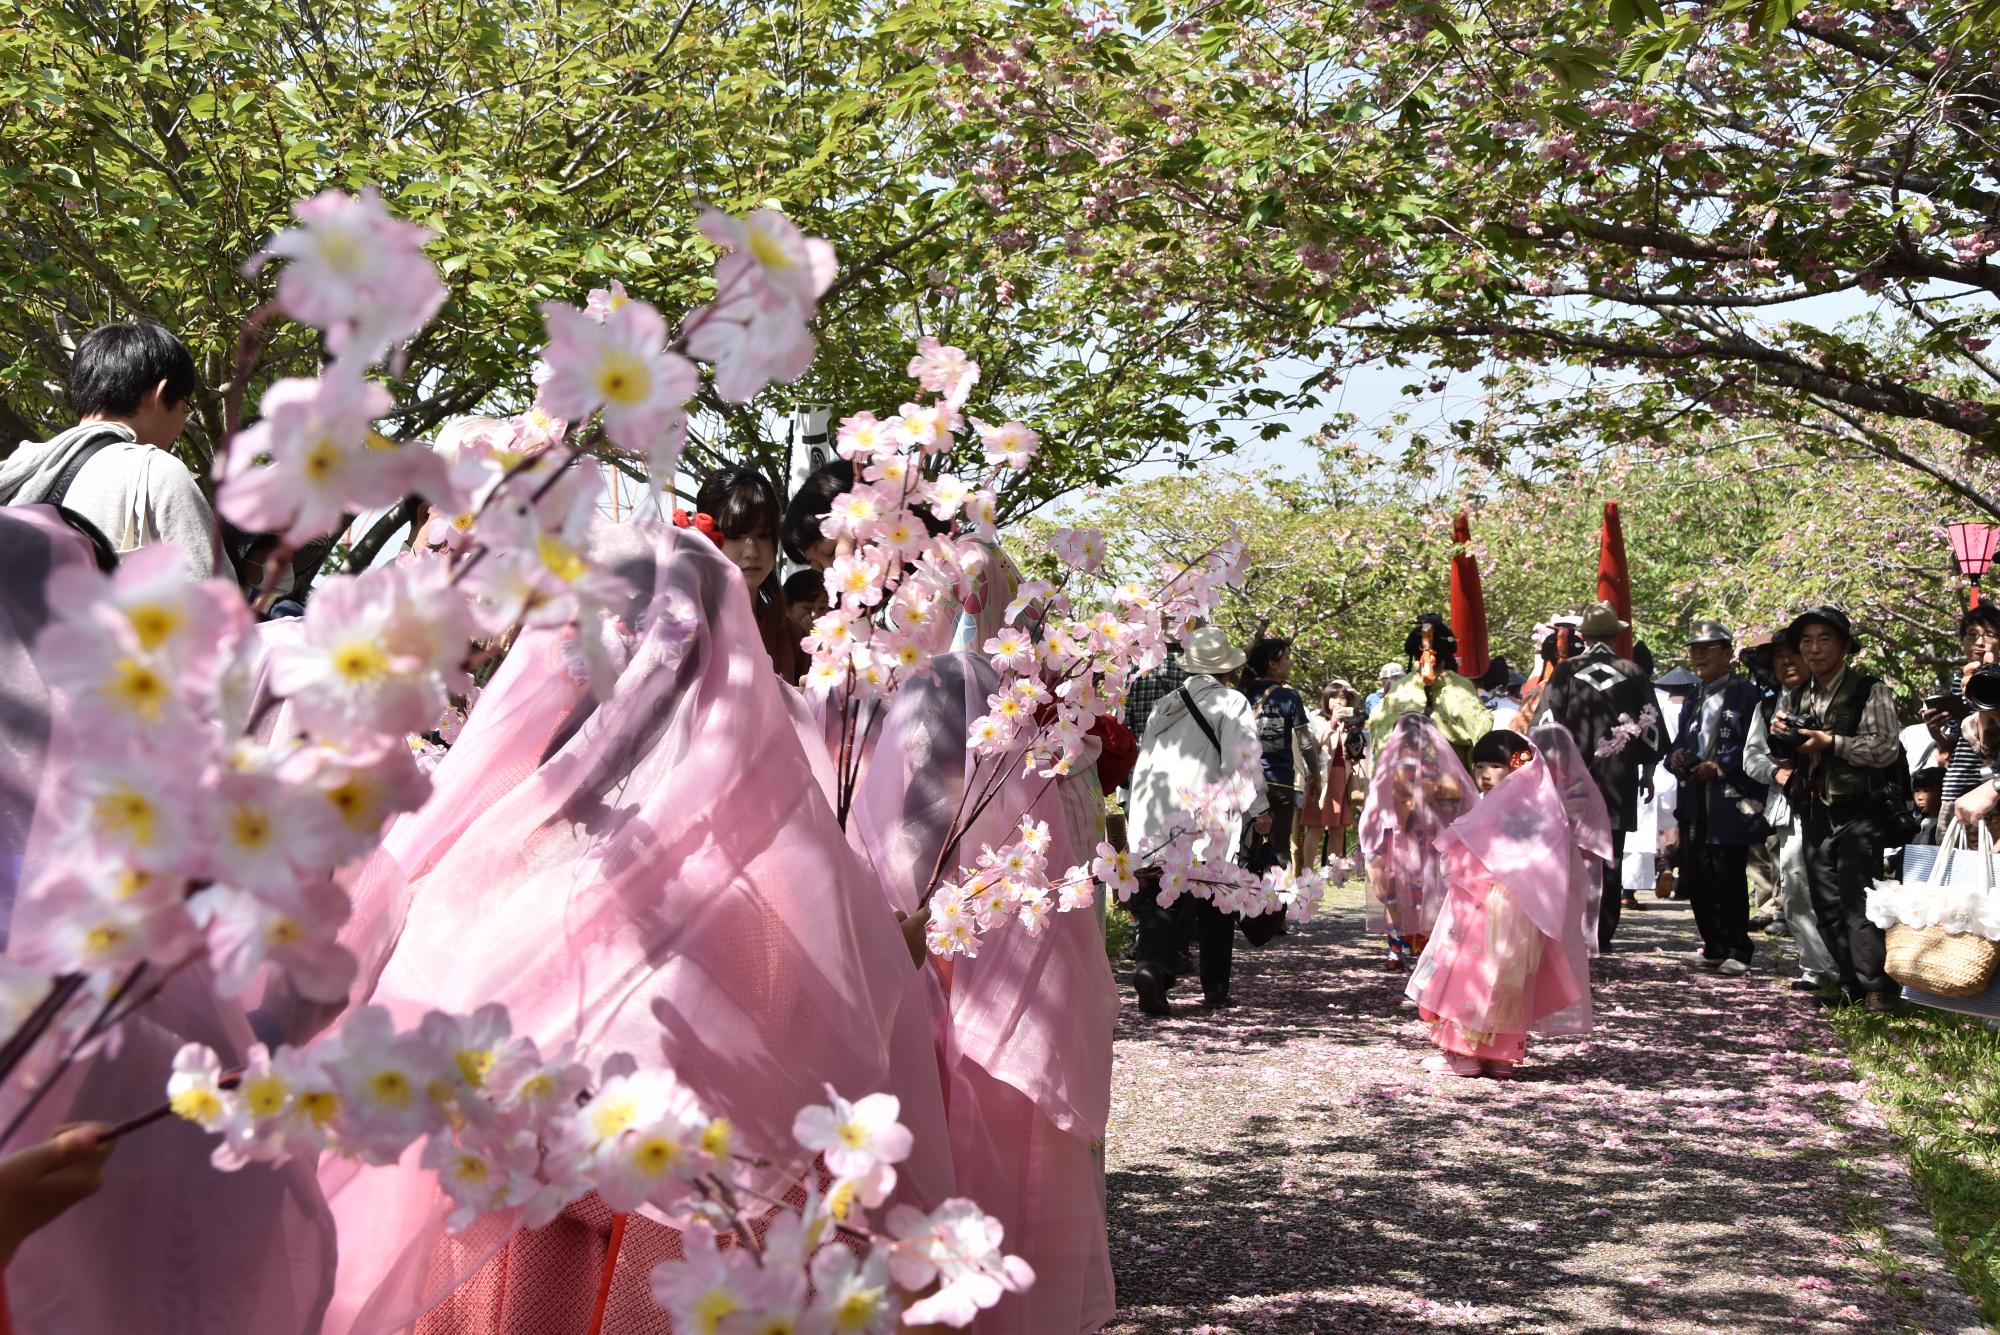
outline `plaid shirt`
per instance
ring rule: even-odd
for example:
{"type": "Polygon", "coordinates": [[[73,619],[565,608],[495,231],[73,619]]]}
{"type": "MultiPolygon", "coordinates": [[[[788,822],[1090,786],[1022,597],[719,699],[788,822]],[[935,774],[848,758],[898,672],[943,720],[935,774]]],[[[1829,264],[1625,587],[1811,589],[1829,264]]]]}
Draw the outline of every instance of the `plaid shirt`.
{"type": "Polygon", "coordinates": [[[1126,725],[1137,739],[1143,742],[1147,725],[1156,704],[1182,685],[1187,675],[1180,662],[1181,650],[1179,644],[1169,644],[1167,661],[1161,666],[1134,679],[1128,689],[1125,718],[1126,725]]]}

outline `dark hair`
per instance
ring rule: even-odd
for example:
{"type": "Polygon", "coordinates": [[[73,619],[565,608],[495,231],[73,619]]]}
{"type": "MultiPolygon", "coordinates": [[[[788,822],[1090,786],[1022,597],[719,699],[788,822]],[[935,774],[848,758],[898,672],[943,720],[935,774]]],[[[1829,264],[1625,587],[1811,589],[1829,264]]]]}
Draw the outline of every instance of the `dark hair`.
{"type": "Polygon", "coordinates": [[[1577,655],[1579,639],[1574,627],[1558,627],[1546,636],[1541,646],[1541,656],[1551,664],[1559,663],[1577,655]]]}
{"type": "MultiPolygon", "coordinates": [[[[778,490],[764,474],[752,468],[734,465],[719,469],[704,480],[696,495],[696,510],[713,518],[722,537],[736,539],[764,536],[776,543],[780,533],[781,515],[778,490]]],[[[788,682],[798,680],[798,651],[786,623],[786,598],[778,576],[774,550],[773,568],[756,590],[752,602],[760,634],[775,671],[788,682]]]]}
{"type": "Polygon", "coordinates": [[[816,569],[809,568],[796,571],[783,581],[782,590],[789,605],[815,602],[825,594],[825,579],[823,573],[816,569]]]}
{"type": "Polygon", "coordinates": [[[1424,627],[1429,626],[1432,630],[1432,646],[1440,671],[1456,671],[1458,666],[1456,655],[1456,640],[1448,621],[1438,613],[1428,612],[1420,615],[1406,639],[1404,649],[1406,658],[1413,664],[1417,662],[1422,652],[1424,627]]]}
{"type": "Polygon", "coordinates": [[[1631,658],[1646,678],[1651,679],[1655,674],[1656,662],[1650,647],[1643,641],[1635,641],[1631,658]]]}
{"type": "Polygon", "coordinates": [[[1911,776],[1912,791],[1930,789],[1941,790],[1945,776],[1944,768],[1937,766],[1928,766],[1917,769],[1911,776]]]}
{"type": "Polygon", "coordinates": [[[1962,638],[1973,626],[1983,626],[2000,633],[2000,603],[1982,602],[1978,607],[1970,608],[1962,614],[1959,620],[1957,633],[1962,638]]]}
{"type": "Polygon", "coordinates": [[[1245,665],[1249,680],[1264,680],[1271,670],[1290,648],[1291,640],[1280,637],[1262,637],[1253,642],[1247,653],[1245,665]]]}
{"type": "Polygon", "coordinates": [[[144,395],[164,380],[166,387],[164,402],[168,407],[188,400],[197,385],[196,367],[188,349],[174,334],[154,323],[135,322],[104,325],[86,335],[76,348],[71,367],[69,390],[70,407],[79,416],[127,416],[137,410],[144,395]]]}
{"type": "Polygon", "coordinates": [[[1485,673],[1475,680],[1474,685],[1484,690],[1495,691],[1505,688],[1509,683],[1511,674],[1509,666],[1505,658],[1496,656],[1491,659],[1485,673]]]}
{"type": "Polygon", "coordinates": [[[704,480],[695,499],[695,510],[713,517],[721,534],[729,538],[768,536],[775,545],[779,536],[782,514],[777,489],[763,473],[747,467],[731,465],[719,469],[704,480]]]}
{"type": "Polygon", "coordinates": [[[1471,752],[1471,761],[1474,766],[1489,764],[1508,765],[1514,756],[1530,752],[1531,744],[1527,738],[1508,729],[1496,729],[1488,732],[1478,739],[1471,752]]]}
{"type": "Polygon", "coordinates": [[[795,562],[807,564],[809,551],[823,539],[821,522],[832,509],[834,500],[854,487],[856,479],[854,466],[849,460],[835,459],[815,470],[803,480],[785,508],[780,531],[784,553],[795,562]]]}

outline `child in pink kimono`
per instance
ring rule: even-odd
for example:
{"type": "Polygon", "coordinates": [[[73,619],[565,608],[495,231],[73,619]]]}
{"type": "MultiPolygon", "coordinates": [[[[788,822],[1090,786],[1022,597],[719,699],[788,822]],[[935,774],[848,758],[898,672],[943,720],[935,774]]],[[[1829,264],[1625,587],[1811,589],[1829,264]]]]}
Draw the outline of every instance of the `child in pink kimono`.
{"type": "MultiPolygon", "coordinates": [[[[1442,1052],[1433,1065],[1457,1075],[1506,1078],[1526,1055],[1529,1033],[1587,1033],[1591,1022],[1586,925],[1592,917],[1588,860],[1600,857],[1590,813],[1582,809],[1572,818],[1573,775],[1567,773],[1574,743],[1562,748],[1561,729],[1537,729],[1534,739],[1521,741],[1527,756],[1435,841],[1446,884],[1445,903],[1406,989],[1442,1052]]],[[[1607,820],[1602,852],[1609,856],[1607,820]]]]}

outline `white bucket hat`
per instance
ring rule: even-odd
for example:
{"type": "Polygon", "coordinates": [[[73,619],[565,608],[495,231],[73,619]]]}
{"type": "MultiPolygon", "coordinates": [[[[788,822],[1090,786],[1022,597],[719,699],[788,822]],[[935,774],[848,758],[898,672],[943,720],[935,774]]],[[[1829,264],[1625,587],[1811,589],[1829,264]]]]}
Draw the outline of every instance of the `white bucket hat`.
{"type": "Polygon", "coordinates": [[[1246,659],[1245,652],[1232,646],[1226,634],[1218,628],[1210,626],[1195,630],[1181,662],[1188,673],[1216,675],[1233,671],[1242,666],[1246,659]]]}

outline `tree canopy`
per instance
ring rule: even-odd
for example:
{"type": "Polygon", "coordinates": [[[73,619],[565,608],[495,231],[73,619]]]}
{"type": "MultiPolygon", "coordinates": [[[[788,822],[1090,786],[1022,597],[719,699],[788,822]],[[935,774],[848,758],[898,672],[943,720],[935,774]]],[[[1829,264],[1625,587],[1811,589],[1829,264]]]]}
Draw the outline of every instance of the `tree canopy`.
{"type": "Polygon", "coordinates": [[[2000,441],[2000,365],[1987,350],[2000,319],[1999,23],[1993,0],[1954,4],[1727,0],[1709,4],[1508,2],[1470,6],[1442,0],[1221,0],[1176,5],[1150,0],[1073,40],[1002,38],[997,6],[988,30],[958,38],[952,95],[992,99],[987,134],[1036,170],[1099,170],[1082,262],[1134,302],[1162,292],[1240,339],[1316,365],[1292,407],[1307,411],[1358,362],[1428,363],[1410,392],[1436,395],[1448,370],[1476,375],[1483,402],[1413,451],[1457,450],[1492,467],[1568,465],[1581,453],[1626,441],[1694,439],[1721,423],[1769,417],[1806,429],[1822,452],[1861,449],[1922,469],[1989,512],[2000,500],[1957,467],[1962,456],[1910,450],[1896,423],[1933,428],[1982,451],[2000,441]],[[1582,371],[1566,392],[1552,392],[1539,369],[1582,371]]]}
{"type": "MultiPolygon", "coordinates": [[[[1401,661],[1406,632],[1421,611],[1445,611],[1453,516],[1468,511],[1488,612],[1492,652],[1523,672],[1533,665],[1532,629],[1553,614],[1579,611],[1594,598],[1603,501],[1620,500],[1632,575],[1635,630],[1663,667],[1681,660],[1684,633],[1695,619],[1720,618],[1750,645],[1783,628],[1799,608],[1824,601],[1846,606],[1863,631],[1868,664],[1910,694],[1926,693],[1959,661],[1952,629],[1963,586],[1953,571],[1942,525],[1955,514],[1952,492],[1916,471],[1864,454],[1830,458],[1801,447],[1795,434],[1764,429],[1672,451],[1621,451],[1581,467],[1563,484],[1445,492],[1414,506],[1399,484],[1359,480],[1336,453],[1315,480],[1249,473],[1162,477],[1095,496],[1072,521],[1103,526],[1110,555],[1108,577],[1145,577],[1162,558],[1184,559],[1213,547],[1234,524],[1250,544],[1249,577],[1225,601],[1219,622],[1240,644],[1261,633],[1294,637],[1297,680],[1316,686],[1337,675],[1364,686],[1384,662],[1401,661]]],[[[1974,466],[1979,484],[2000,491],[2000,465],[1974,466]]],[[[1020,546],[1031,561],[1041,531],[1020,546]]]]}
{"type": "MultiPolygon", "coordinates": [[[[845,0],[722,4],[533,0],[500,7],[464,0],[26,0],[0,34],[0,174],[7,208],[0,263],[9,300],[0,306],[0,431],[10,443],[54,428],[73,340],[98,321],[143,315],[177,329],[195,349],[205,377],[185,448],[203,464],[220,438],[238,328],[268,293],[271,277],[238,269],[282,222],[291,203],[322,189],[378,185],[393,210],[440,232],[431,250],[451,288],[444,314],[408,351],[395,430],[422,435],[450,414],[521,407],[545,299],[573,300],[615,278],[670,312],[705,300],[710,247],[692,225],[697,206],[775,207],[837,247],[843,268],[817,323],[824,351],[806,380],[742,406],[703,400],[726,424],[722,450],[692,449],[697,470],[726,452],[776,466],[787,408],[797,400],[890,411],[907,395],[909,345],[926,333],[963,347],[986,368],[981,400],[1036,423],[1047,448],[1031,487],[1004,501],[1011,513],[1078,485],[1109,480],[1139,459],[1199,459],[1234,445],[1223,424],[1250,404],[1255,355],[1189,333],[1185,312],[1110,299],[1097,275],[1071,266],[1070,242],[1096,188],[1091,175],[1057,167],[1027,177],[986,155],[962,153],[968,109],[939,94],[934,37],[902,10],[845,0]]],[[[316,365],[319,349],[289,334],[265,351],[259,380],[316,365]]],[[[949,23],[982,5],[938,6],[924,22],[949,23]]]]}

